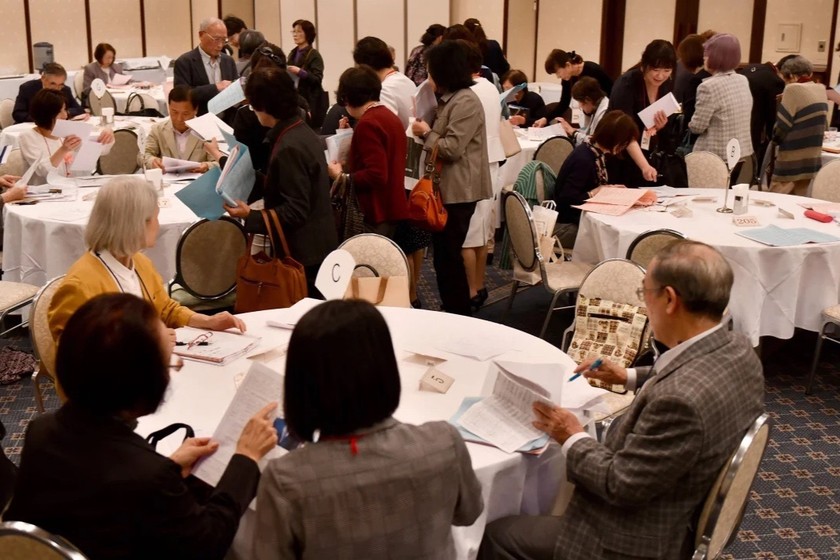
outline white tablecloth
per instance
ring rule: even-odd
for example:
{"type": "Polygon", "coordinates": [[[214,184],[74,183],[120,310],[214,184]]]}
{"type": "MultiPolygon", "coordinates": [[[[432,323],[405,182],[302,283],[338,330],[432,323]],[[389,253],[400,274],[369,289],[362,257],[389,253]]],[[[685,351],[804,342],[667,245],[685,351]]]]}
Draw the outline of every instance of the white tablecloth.
{"type": "Polygon", "coordinates": [[[517,138],[522,149],[519,153],[507,159],[504,165],[500,167],[499,171],[500,177],[500,185],[503,187],[513,184],[524,166],[529,162],[533,160],[536,150],[542,142],[529,140],[517,134],[517,138]]]}
{"type": "MultiPolygon", "coordinates": [[[[93,199],[87,201],[82,198],[96,192],[97,188],[78,189],[76,200],[65,202],[42,202],[29,206],[6,204],[3,209],[4,219],[3,246],[3,279],[11,281],[21,281],[41,286],[54,277],[66,273],[70,266],[85,252],[84,231],[94,203],[93,199]]],[[[173,194],[182,186],[170,186],[165,188],[164,198],[168,200],[168,206],[160,209],[160,230],[155,247],[143,251],[151,259],[165,283],[175,275],[175,256],[178,239],[185,228],[199,218],[173,194]]]]}
{"type": "Polygon", "coordinates": [[[15,100],[18,94],[20,85],[26,82],[39,77],[39,74],[25,74],[6,77],[0,77],[0,100],[7,99],[15,100]]]}
{"type": "Polygon", "coordinates": [[[126,109],[127,101],[131,94],[135,92],[140,93],[145,93],[151,95],[157,103],[157,110],[164,115],[168,115],[168,108],[167,99],[163,87],[158,85],[147,89],[141,89],[132,87],[122,88],[107,88],[107,90],[115,100],[117,113],[125,113],[126,109]]]}
{"type": "MultiPolygon", "coordinates": [[[[141,153],[144,151],[146,136],[155,122],[159,122],[163,120],[159,118],[116,116],[112,129],[117,130],[124,128],[134,129],[138,137],[138,143],[141,153]]],[[[0,130],[0,146],[9,145],[13,147],[18,147],[18,137],[24,132],[33,128],[34,124],[30,122],[15,124],[0,130]]],[[[91,117],[88,121],[96,127],[100,126],[100,117],[91,117]]]]}
{"type": "MultiPolygon", "coordinates": [[[[401,400],[394,417],[404,422],[418,424],[429,421],[449,419],[465,397],[481,395],[487,377],[488,363],[453,355],[437,368],[456,379],[447,394],[418,391],[419,380],[427,369],[415,356],[399,349],[421,336],[431,341],[463,337],[467,332],[472,339],[501,340],[507,352],[498,358],[532,363],[545,362],[560,363],[570,372],[573,361],[555,346],[528,334],[499,324],[472,318],[423,310],[392,308],[380,308],[389,325],[397,353],[402,384],[401,400]]],[[[551,512],[559,487],[564,483],[565,463],[557,445],[553,445],[540,457],[507,454],[496,448],[467,443],[473,466],[482,486],[485,509],[479,519],[470,527],[453,528],[459,558],[474,558],[486,524],[501,517],[518,513],[537,514],[551,512]]],[[[248,370],[251,361],[241,358],[223,367],[190,362],[179,372],[173,373],[168,399],[155,414],[140,419],[137,432],[144,436],[174,422],[185,422],[193,427],[197,436],[211,436],[235,393],[234,375],[248,370]]],[[[266,327],[266,320],[275,312],[265,311],[241,316],[248,328],[248,333],[262,337],[260,349],[267,350],[289,341],[291,331],[266,327]]],[[[255,512],[249,510],[243,518],[230,557],[249,559],[255,512]]],[[[163,441],[157,448],[168,455],[178,445],[179,441],[163,441]]],[[[283,358],[267,365],[283,371],[286,362],[283,358]]]]}
{"type": "MultiPolygon", "coordinates": [[[[716,202],[687,202],[693,217],[677,218],[666,212],[633,210],[622,216],[608,216],[590,213],[583,214],[574,248],[573,259],[580,262],[596,263],[607,258],[624,257],[630,244],[638,234],[663,227],[679,231],[691,239],[702,241],[718,248],[732,266],[735,278],[729,305],[736,329],[748,336],[754,345],[758,344],[760,335],[786,339],[792,337],[795,327],[813,331],[819,330],[821,310],[840,301],[840,242],[825,244],[810,244],[787,247],[770,247],[735,234],[745,229],[732,224],[732,214],[719,214],[715,210],[723,205],[724,191],[717,189],[703,189],[705,195],[715,195],[716,202]]],[[[804,209],[796,203],[826,203],[808,198],[752,191],[750,200],[761,199],[776,203],[774,207],[761,207],[750,203],[748,214],[757,217],[762,226],[773,224],[783,228],[808,228],[840,237],[840,228],[837,223],[824,224],[804,217],[804,209]],[[777,218],[778,205],[793,213],[794,219],[777,218]]],[[[728,202],[732,207],[732,193],[728,202]]]]}

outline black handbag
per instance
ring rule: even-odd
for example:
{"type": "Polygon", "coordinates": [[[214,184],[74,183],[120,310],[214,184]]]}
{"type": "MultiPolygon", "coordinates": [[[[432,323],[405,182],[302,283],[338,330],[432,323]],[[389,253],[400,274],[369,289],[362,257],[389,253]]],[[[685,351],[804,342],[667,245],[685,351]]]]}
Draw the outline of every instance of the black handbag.
{"type": "Polygon", "coordinates": [[[656,151],[650,155],[650,163],[657,171],[659,175],[657,183],[666,185],[677,188],[683,188],[688,187],[687,169],[684,158],[676,154],[669,154],[663,151],[656,151]]]}
{"type": "Polygon", "coordinates": [[[146,441],[154,448],[156,447],[157,443],[180,429],[184,429],[185,431],[184,441],[189,438],[196,437],[192,427],[183,423],[173,423],[161,429],[151,433],[146,437],[146,441]]]}
{"type": "Polygon", "coordinates": [[[352,179],[347,174],[341,173],[334,181],[331,188],[330,195],[339,241],[341,242],[354,236],[363,233],[367,230],[364,220],[364,214],[358,201],[352,179]]]}

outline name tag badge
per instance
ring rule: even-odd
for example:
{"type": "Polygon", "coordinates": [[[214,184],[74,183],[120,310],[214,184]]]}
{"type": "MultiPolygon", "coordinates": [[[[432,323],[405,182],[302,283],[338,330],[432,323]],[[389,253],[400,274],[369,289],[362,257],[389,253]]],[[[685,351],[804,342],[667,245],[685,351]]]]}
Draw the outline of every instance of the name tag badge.
{"type": "Polygon", "coordinates": [[[572,111],[571,117],[572,123],[570,124],[580,124],[582,121],[582,111],[578,108],[573,108],[572,111]]]}
{"type": "Polygon", "coordinates": [[[642,135],[641,144],[640,144],[642,149],[645,150],[649,150],[650,148],[651,135],[650,134],[646,129],[642,135]]]}
{"type": "Polygon", "coordinates": [[[454,382],[454,378],[440,371],[434,367],[430,367],[423,376],[420,381],[420,391],[429,391],[441,393],[446,393],[454,382]]]}

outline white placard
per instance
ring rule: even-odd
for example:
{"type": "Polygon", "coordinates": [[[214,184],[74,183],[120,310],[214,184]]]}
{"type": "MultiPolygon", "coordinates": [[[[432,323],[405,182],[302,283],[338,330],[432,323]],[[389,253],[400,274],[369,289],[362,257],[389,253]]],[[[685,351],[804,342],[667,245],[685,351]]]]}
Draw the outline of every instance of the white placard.
{"type": "Polygon", "coordinates": [[[454,378],[440,371],[434,367],[430,367],[420,380],[420,390],[442,393],[446,393],[454,382],[454,378]]]}
{"type": "Polygon", "coordinates": [[[106,85],[102,79],[96,78],[91,82],[90,87],[92,93],[99,99],[101,99],[106,91],[106,85]]]}
{"type": "Polygon", "coordinates": [[[356,264],[355,260],[351,254],[345,250],[337,249],[328,254],[319,269],[315,282],[315,286],[327,300],[343,299],[345,295],[353,273],[356,264]]]}
{"type": "Polygon", "coordinates": [[[741,150],[740,143],[737,138],[731,138],[727,144],[726,151],[728,169],[731,171],[733,170],[735,166],[741,158],[741,150]]]}
{"type": "Polygon", "coordinates": [[[658,112],[663,111],[667,117],[675,113],[679,110],[680,106],[673,94],[669,93],[653,103],[638,113],[639,118],[643,123],[646,129],[653,127],[655,123],[654,115],[658,112]]]}

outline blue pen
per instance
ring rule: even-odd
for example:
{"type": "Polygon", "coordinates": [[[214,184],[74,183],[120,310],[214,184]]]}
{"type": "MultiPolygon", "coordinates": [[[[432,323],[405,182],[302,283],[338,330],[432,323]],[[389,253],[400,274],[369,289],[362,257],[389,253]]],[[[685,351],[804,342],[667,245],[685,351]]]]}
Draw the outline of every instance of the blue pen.
{"type": "MultiPolygon", "coordinates": [[[[601,358],[598,358],[589,366],[588,371],[593,371],[597,369],[602,365],[603,361],[601,358]]],[[[572,376],[569,380],[570,383],[575,380],[583,374],[579,372],[572,376]]]]}

